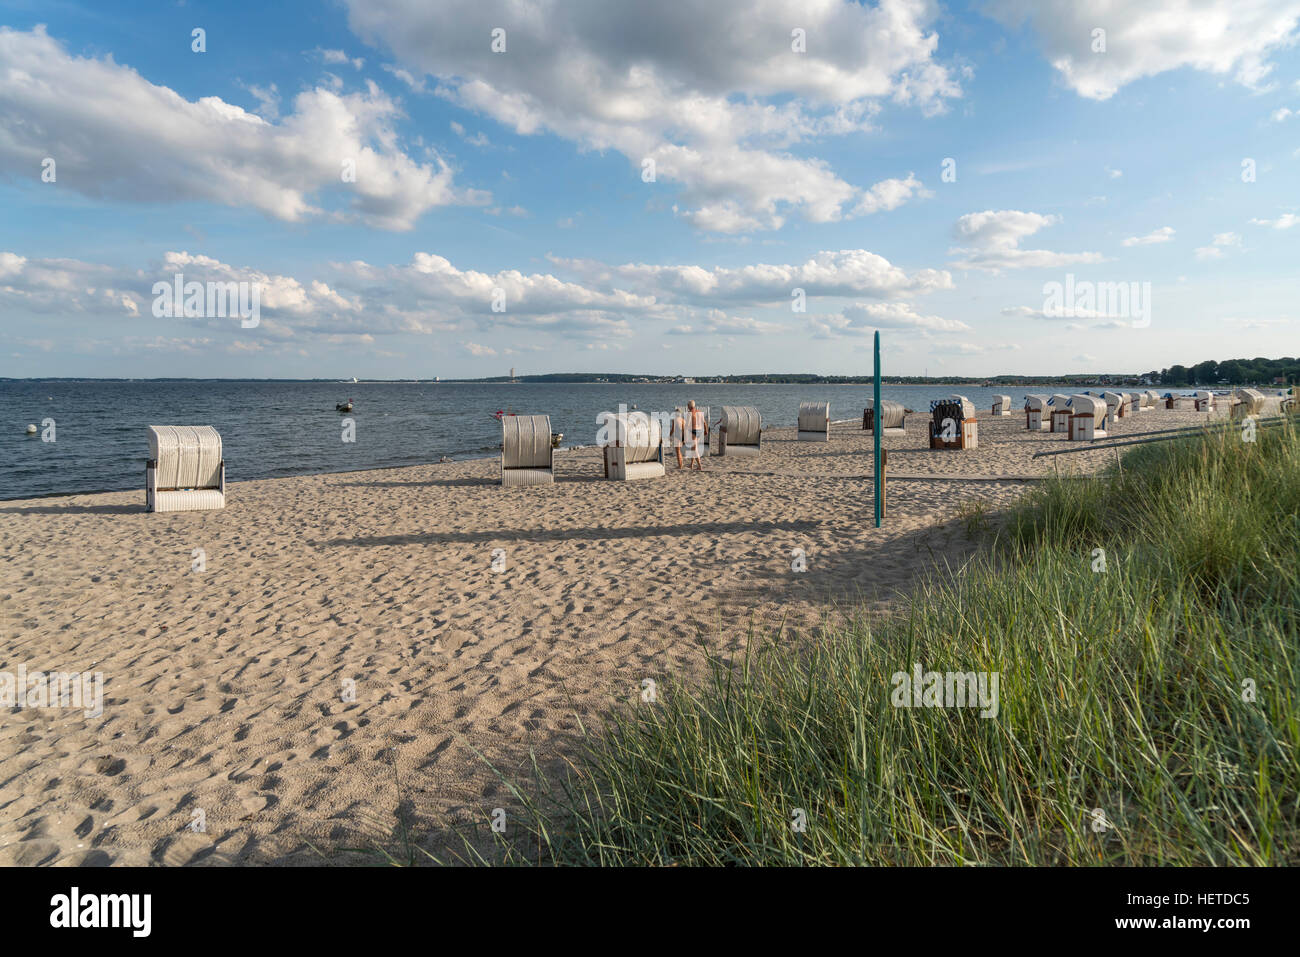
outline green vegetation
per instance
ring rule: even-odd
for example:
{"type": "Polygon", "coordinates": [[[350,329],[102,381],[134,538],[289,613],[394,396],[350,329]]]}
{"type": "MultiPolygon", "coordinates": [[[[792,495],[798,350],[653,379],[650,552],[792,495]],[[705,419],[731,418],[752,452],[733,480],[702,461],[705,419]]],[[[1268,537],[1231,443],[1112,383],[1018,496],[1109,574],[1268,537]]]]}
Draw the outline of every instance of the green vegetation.
{"type": "Polygon", "coordinates": [[[1282,378],[1286,384],[1300,381],[1300,359],[1289,357],[1274,359],[1257,357],[1252,359],[1235,359],[1218,362],[1210,360],[1190,366],[1174,365],[1159,372],[1152,371],[1146,374],[1153,382],[1174,387],[1183,387],[1200,384],[1207,385],[1234,385],[1273,384],[1275,379],[1282,378]]]}
{"type": "Polygon", "coordinates": [[[506,860],[569,864],[749,864],[1272,865],[1300,861],[1300,436],[1289,426],[1262,430],[1251,444],[1234,427],[1171,443],[1137,447],[1118,470],[1093,481],[1047,481],[1007,517],[981,558],[917,595],[908,613],[879,623],[862,617],[799,642],[752,636],[749,655],[731,665],[714,660],[708,680],[659,686],[658,702],[629,709],[586,738],[586,749],[560,788],[511,786],[530,819],[528,848],[515,836],[499,845],[506,860]],[[998,714],[984,719],[974,708],[892,706],[892,677],[915,663],[927,670],[1000,673],[998,714]]]}

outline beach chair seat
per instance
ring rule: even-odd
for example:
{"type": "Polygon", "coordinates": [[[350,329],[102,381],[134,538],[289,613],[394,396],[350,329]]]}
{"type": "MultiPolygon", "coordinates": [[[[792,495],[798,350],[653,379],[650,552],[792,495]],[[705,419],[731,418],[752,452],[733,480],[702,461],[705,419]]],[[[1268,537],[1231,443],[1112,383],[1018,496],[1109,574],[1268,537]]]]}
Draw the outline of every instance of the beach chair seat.
{"type": "Polygon", "coordinates": [[[148,426],[149,458],[146,463],[146,511],[153,512],[188,511],[219,509],[225,506],[225,467],[220,436],[212,426],[148,426]]]}
{"type": "Polygon", "coordinates": [[[830,406],[828,402],[802,402],[799,409],[797,439],[803,441],[829,441],[830,416],[830,406]]]}
{"type": "Polygon", "coordinates": [[[533,486],[554,483],[552,435],[549,415],[506,415],[501,418],[503,432],[500,483],[504,487],[533,486]]]}

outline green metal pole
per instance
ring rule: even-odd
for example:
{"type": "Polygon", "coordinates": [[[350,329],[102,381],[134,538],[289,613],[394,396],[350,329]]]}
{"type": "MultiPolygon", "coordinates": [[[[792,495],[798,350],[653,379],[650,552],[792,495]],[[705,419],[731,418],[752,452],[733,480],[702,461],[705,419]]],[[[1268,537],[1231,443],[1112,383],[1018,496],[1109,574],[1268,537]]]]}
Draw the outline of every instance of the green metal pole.
{"type": "Polygon", "coordinates": [[[878,329],[874,335],[874,401],[873,424],[874,468],[873,474],[874,484],[874,511],[875,527],[879,528],[882,524],[883,502],[881,441],[882,425],[881,389],[880,337],[878,329]]]}

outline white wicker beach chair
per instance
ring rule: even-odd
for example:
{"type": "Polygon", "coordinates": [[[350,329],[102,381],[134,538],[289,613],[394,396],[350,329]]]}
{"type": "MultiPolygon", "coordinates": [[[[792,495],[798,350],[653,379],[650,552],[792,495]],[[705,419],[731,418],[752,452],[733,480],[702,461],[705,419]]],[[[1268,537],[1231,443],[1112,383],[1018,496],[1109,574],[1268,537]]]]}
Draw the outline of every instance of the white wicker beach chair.
{"type": "Polygon", "coordinates": [[[1024,409],[1026,416],[1026,429],[1032,431],[1041,431],[1050,429],[1050,418],[1051,408],[1049,404],[1048,396],[1039,394],[1025,395],[1024,409]]]}
{"type": "Polygon", "coordinates": [[[150,457],[146,464],[146,509],[150,512],[159,512],[222,509],[225,503],[225,467],[220,436],[212,426],[149,426],[148,430],[150,457]]]}
{"type": "Polygon", "coordinates": [[[748,455],[756,455],[760,454],[761,438],[761,417],[758,409],[754,407],[745,407],[723,406],[719,433],[719,454],[725,456],[748,455]]]}
{"type": "Polygon", "coordinates": [[[1130,409],[1130,400],[1128,394],[1115,392],[1104,392],[1101,397],[1107,404],[1110,418],[1112,422],[1121,417],[1125,417],[1130,409]]]}
{"type": "Polygon", "coordinates": [[[829,441],[830,416],[830,406],[828,402],[802,402],[799,409],[797,439],[804,441],[829,441]]]}
{"type": "MultiPolygon", "coordinates": [[[[882,426],[882,435],[896,434],[901,435],[906,434],[905,424],[906,408],[903,403],[882,398],[880,415],[882,426]]],[[[869,432],[874,431],[875,421],[874,398],[868,398],[864,407],[863,430],[869,432]]]]}
{"type": "Polygon", "coordinates": [[[1049,405],[1051,410],[1050,431],[1054,433],[1069,433],[1069,419],[1071,412],[1069,405],[1069,396],[1065,394],[1053,394],[1049,400],[1049,405]]]}
{"type": "Polygon", "coordinates": [[[1012,405],[1011,397],[1008,395],[994,395],[992,403],[991,414],[995,416],[1010,416],[1012,405]]]}
{"type": "Polygon", "coordinates": [[[1229,412],[1232,419],[1240,419],[1250,416],[1257,416],[1262,413],[1267,400],[1265,395],[1257,390],[1246,388],[1234,390],[1231,399],[1231,403],[1229,412]]]}
{"type": "Polygon", "coordinates": [[[1213,412],[1215,408],[1215,396],[1210,392],[1205,390],[1195,391],[1194,398],[1194,403],[1195,411],[1200,412],[1213,412]]]}
{"type": "Polygon", "coordinates": [[[619,413],[606,413],[603,421],[604,431],[610,436],[603,449],[605,479],[623,481],[665,476],[662,429],[661,423],[643,411],[619,413]]]}
{"type": "Polygon", "coordinates": [[[506,415],[501,418],[503,432],[500,485],[508,487],[548,484],[554,483],[553,453],[549,415],[506,415]]]}
{"type": "Polygon", "coordinates": [[[1071,414],[1069,440],[1090,440],[1107,436],[1106,426],[1109,413],[1109,405],[1099,397],[1083,394],[1071,395],[1070,402],[1071,414]]]}

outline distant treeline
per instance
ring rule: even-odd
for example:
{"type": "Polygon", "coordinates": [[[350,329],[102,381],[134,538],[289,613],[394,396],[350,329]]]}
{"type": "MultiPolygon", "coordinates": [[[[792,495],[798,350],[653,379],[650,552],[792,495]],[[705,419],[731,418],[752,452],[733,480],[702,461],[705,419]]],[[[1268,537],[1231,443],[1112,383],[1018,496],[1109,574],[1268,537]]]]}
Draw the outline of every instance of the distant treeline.
{"type": "Polygon", "coordinates": [[[1154,382],[1167,386],[1272,384],[1276,378],[1282,377],[1287,384],[1300,381],[1300,359],[1289,357],[1274,359],[1258,357],[1251,359],[1232,359],[1219,362],[1209,360],[1190,366],[1174,365],[1166,369],[1145,373],[1154,382]]]}

